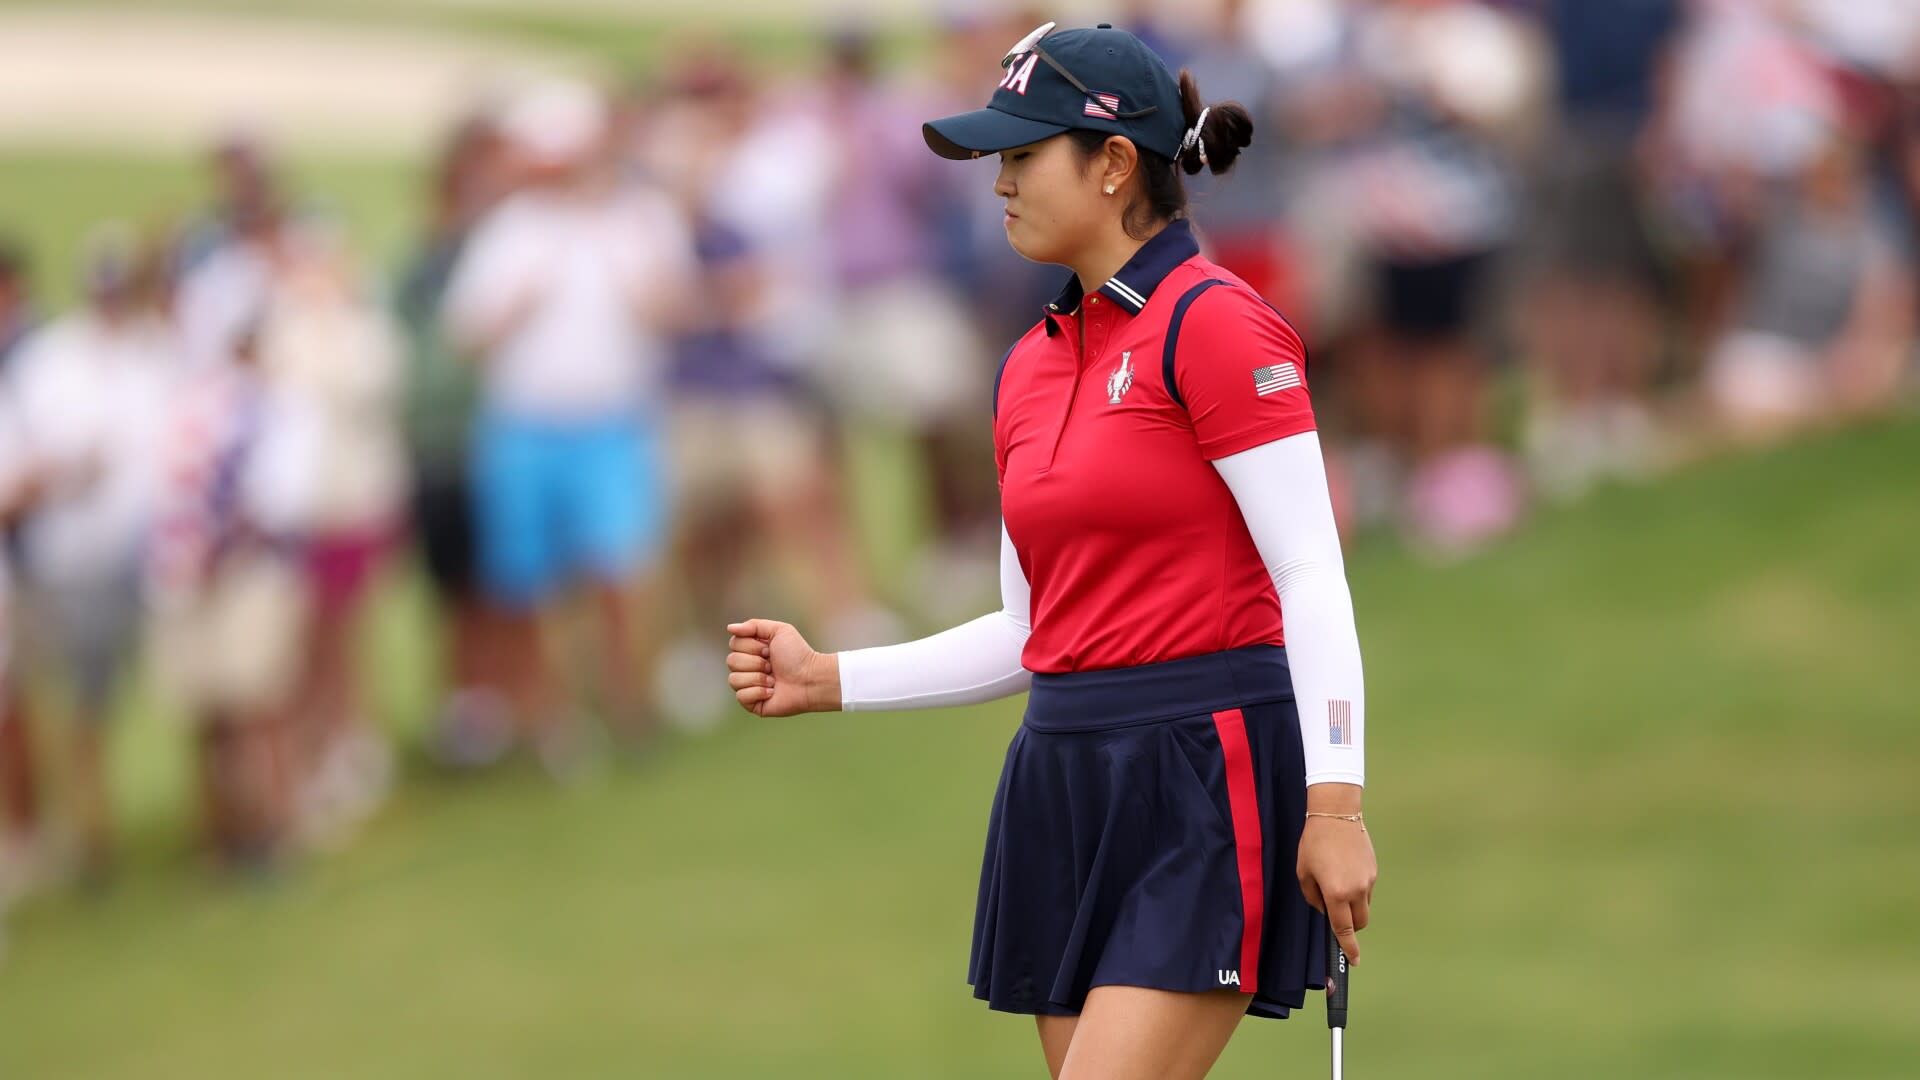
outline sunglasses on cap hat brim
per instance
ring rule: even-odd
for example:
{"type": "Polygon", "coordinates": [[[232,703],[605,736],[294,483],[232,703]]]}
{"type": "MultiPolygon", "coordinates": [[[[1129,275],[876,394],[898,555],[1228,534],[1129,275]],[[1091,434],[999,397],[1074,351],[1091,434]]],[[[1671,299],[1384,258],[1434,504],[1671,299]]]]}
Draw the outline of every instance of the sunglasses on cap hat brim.
{"type": "MultiPolygon", "coordinates": [[[[1039,27],[1006,53],[999,64],[1003,70],[1010,66],[1017,57],[1029,52],[1038,56],[1078,91],[1090,97],[1095,96],[1095,92],[1044,49],[1040,41],[1055,28],[1056,23],[1048,22],[1039,27]]],[[[1159,106],[1149,106],[1142,110],[1112,112],[1117,119],[1134,119],[1150,115],[1158,111],[1159,106]]]]}
{"type": "MultiPolygon", "coordinates": [[[[1074,129],[1068,125],[1022,117],[989,107],[927,123],[923,129],[928,146],[939,156],[953,160],[969,160],[1042,141],[1074,129]]],[[[1035,54],[1079,92],[1091,98],[1097,98],[1096,92],[1041,46],[1040,41],[1057,26],[1055,22],[1046,22],[1027,35],[1006,52],[999,63],[1003,71],[1022,55],[1035,54]]],[[[1143,109],[1112,112],[1113,118],[1124,120],[1149,116],[1159,111],[1159,106],[1151,105],[1143,109]]]]}

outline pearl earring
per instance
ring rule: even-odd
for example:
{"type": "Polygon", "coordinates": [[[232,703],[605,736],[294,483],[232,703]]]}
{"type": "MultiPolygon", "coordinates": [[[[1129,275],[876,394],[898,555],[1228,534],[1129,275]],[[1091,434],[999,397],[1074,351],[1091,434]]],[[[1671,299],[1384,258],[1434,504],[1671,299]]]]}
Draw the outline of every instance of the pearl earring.
{"type": "Polygon", "coordinates": [[[1115,192],[1115,187],[1110,184],[1105,186],[1104,190],[1106,195],[1113,195],[1115,192]]]}

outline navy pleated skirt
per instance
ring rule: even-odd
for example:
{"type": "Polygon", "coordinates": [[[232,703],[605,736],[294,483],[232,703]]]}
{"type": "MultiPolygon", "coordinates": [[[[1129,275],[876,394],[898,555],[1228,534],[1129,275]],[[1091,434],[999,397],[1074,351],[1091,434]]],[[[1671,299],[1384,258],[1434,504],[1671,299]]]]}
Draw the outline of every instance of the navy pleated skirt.
{"type": "Polygon", "coordinates": [[[1189,992],[1227,989],[1247,994],[1249,1014],[1282,1019],[1325,981],[1326,921],[1306,904],[1295,874],[1296,850],[1306,811],[1302,747],[1284,648],[1257,646],[1131,668],[1034,676],[1026,714],[1010,745],[992,808],[981,878],[969,975],[975,995],[997,1010],[1031,1014],[1075,1015],[1095,986],[1117,984],[1189,992]]]}

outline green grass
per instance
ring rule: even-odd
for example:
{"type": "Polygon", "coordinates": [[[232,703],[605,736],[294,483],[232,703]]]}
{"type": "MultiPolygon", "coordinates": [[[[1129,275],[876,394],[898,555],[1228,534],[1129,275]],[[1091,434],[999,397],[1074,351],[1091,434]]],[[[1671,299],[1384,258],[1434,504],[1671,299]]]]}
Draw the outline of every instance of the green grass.
{"type": "MultiPolygon", "coordinates": [[[[122,222],[144,231],[180,227],[205,206],[210,197],[203,160],[182,155],[7,148],[0,166],[0,235],[16,239],[28,252],[36,293],[50,310],[66,306],[78,295],[82,240],[92,228],[106,222],[122,222]]],[[[426,179],[421,164],[384,158],[343,158],[336,155],[322,158],[295,156],[285,162],[286,179],[296,205],[332,216],[345,228],[375,269],[385,271],[397,266],[412,238],[426,179]]]]}
{"type": "MultiPolygon", "coordinates": [[[[823,38],[843,15],[834,5],[783,0],[735,0],[717,10],[700,10],[665,2],[628,4],[624,9],[541,5],[530,1],[515,5],[403,0],[0,0],[0,12],[56,9],[65,12],[177,14],[231,18],[248,21],[283,20],[292,26],[327,22],[375,31],[393,30],[486,39],[539,48],[577,59],[615,79],[645,78],[673,62],[677,50],[721,43],[762,71],[803,69],[818,64],[823,38]]],[[[860,24],[875,33],[882,64],[900,66],[922,61],[933,47],[936,32],[923,5],[897,0],[875,17],[860,24]]]]}
{"type": "MultiPolygon", "coordinates": [[[[1920,697],[1912,678],[1920,627],[1919,426],[1909,421],[1698,468],[1653,487],[1611,490],[1477,559],[1441,570],[1371,547],[1350,562],[1366,652],[1372,722],[1370,813],[1384,870],[1355,995],[1349,1059],[1357,1077],[1908,1077],[1920,1059],[1920,861],[1920,697]]],[[[951,712],[739,722],[577,790],[556,790],[529,771],[461,782],[418,777],[357,846],[266,887],[225,887],[176,859],[149,858],[108,898],[43,900],[22,912],[0,984],[0,1077],[978,1077],[1041,1074],[1030,1023],[984,1011],[962,982],[986,804],[1018,703],[951,712]]],[[[1312,1007],[1292,1023],[1248,1022],[1215,1075],[1312,1077],[1324,1070],[1324,1026],[1312,1007]]],[[[381,620],[389,702],[417,708],[425,653],[405,596],[381,620]]],[[[122,745],[165,743],[133,722],[122,745]]]]}

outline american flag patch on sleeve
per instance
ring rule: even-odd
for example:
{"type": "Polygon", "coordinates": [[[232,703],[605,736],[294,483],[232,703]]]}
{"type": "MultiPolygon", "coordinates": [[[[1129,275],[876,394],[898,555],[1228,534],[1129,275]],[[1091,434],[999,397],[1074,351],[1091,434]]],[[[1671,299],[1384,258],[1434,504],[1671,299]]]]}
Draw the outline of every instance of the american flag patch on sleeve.
{"type": "Polygon", "coordinates": [[[1328,701],[1329,717],[1329,744],[1336,746],[1353,746],[1352,710],[1350,701],[1334,699],[1328,701]]]}
{"type": "Polygon", "coordinates": [[[1283,362],[1281,364],[1253,369],[1254,384],[1257,396],[1263,396],[1302,385],[1302,380],[1297,366],[1292,362],[1283,362]]]}
{"type": "Polygon", "coordinates": [[[1118,94],[1096,93],[1087,99],[1083,109],[1084,115],[1107,119],[1117,119],[1120,100],[1118,94]]]}

